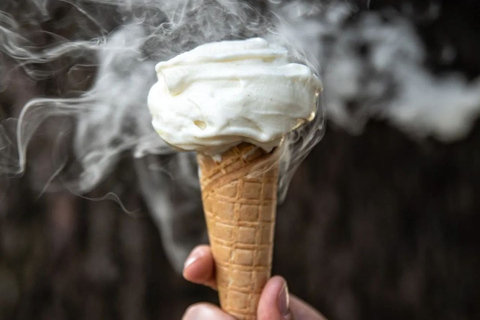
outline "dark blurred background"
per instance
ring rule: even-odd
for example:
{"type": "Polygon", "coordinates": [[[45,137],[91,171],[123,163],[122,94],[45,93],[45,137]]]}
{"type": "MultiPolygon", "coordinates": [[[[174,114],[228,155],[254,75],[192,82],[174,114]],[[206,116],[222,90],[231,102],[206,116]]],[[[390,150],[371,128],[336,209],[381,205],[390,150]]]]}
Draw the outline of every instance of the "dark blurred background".
{"type": "MultiPolygon", "coordinates": [[[[306,300],[332,320],[435,319],[480,319],[480,199],[480,122],[464,137],[443,143],[432,137],[419,137],[408,135],[384,119],[375,118],[368,121],[360,134],[355,134],[328,120],[326,134],[300,167],[293,179],[286,200],[278,207],[273,273],[286,277],[291,292],[306,300]]],[[[122,156],[105,180],[83,196],[90,198],[100,197],[111,190],[118,193],[125,207],[136,209],[135,213],[126,213],[116,201],[95,201],[78,196],[60,188],[41,193],[42,186],[52,169],[50,145],[56,136],[55,126],[47,121],[29,145],[29,158],[35,159],[21,177],[3,177],[0,187],[0,319],[179,319],[187,306],[198,301],[217,302],[216,293],[209,289],[187,283],[170,263],[172,259],[165,250],[164,235],[157,218],[151,215],[140,189],[134,161],[130,156],[122,156]]],[[[409,19],[426,47],[425,67],[433,73],[460,72],[470,81],[480,76],[480,2],[475,0],[443,1],[358,0],[351,2],[353,12],[346,24],[353,23],[364,11],[379,12],[393,10],[409,19]],[[446,63],[441,51],[446,42],[457,54],[446,63]],[[433,5],[440,10],[434,18],[424,18],[433,5]]],[[[88,88],[96,69],[86,56],[61,59],[47,67],[62,70],[59,76],[34,81],[4,50],[0,55],[3,83],[0,92],[0,119],[17,118],[23,106],[33,97],[64,95],[65,84],[61,74],[74,71],[63,66],[77,64],[84,66],[75,75],[80,87],[88,88]]],[[[76,15],[75,1],[30,1],[3,0],[0,9],[22,23],[27,35],[29,28],[36,44],[46,45],[58,35],[70,39],[75,38],[84,27],[69,17],[76,15]]],[[[193,210],[198,218],[194,223],[184,225],[173,223],[179,234],[196,234],[195,241],[206,241],[197,194],[193,201],[198,205],[193,210]]],[[[118,11],[114,5],[97,3],[93,8],[103,16],[107,33],[123,22],[114,18],[118,11]]],[[[174,208],[186,197],[178,199],[179,188],[173,181],[168,195],[174,208]]],[[[267,9],[267,2],[251,2],[260,12],[267,9]]],[[[184,246],[187,251],[195,244],[192,240],[184,246]]]]}

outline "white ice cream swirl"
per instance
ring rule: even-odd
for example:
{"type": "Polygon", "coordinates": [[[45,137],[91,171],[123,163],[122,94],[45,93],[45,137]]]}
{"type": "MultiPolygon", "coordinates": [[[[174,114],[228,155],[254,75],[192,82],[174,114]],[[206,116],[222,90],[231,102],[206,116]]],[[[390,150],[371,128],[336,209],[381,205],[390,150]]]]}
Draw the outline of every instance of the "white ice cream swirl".
{"type": "Polygon", "coordinates": [[[316,111],[316,101],[321,88],[321,82],[307,66],[289,62],[286,49],[270,44],[260,37],[241,41],[227,41],[205,44],[166,61],[157,64],[158,82],[151,88],[148,99],[148,105],[153,118],[152,123],[155,129],[166,142],[183,150],[195,150],[212,154],[221,153],[232,146],[245,141],[259,146],[268,151],[280,144],[283,136],[304,123],[313,119],[316,111]]]}

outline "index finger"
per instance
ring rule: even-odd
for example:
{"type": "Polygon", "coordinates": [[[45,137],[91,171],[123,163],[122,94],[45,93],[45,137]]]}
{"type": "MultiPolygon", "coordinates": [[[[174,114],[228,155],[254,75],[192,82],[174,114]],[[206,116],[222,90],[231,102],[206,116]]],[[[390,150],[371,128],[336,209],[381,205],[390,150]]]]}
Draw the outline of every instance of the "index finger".
{"type": "Polygon", "coordinates": [[[216,290],[215,267],[213,258],[210,247],[207,245],[200,245],[193,249],[186,261],[184,266],[183,275],[185,279],[194,283],[204,285],[212,288],[216,290]]]}

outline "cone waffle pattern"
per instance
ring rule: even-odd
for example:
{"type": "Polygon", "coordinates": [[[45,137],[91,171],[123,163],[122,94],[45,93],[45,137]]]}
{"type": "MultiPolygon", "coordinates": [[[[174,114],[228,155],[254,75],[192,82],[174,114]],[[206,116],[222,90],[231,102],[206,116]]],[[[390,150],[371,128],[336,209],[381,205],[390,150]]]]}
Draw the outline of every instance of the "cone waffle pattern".
{"type": "Polygon", "coordinates": [[[267,154],[262,150],[250,144],[241,144],[224,153],[220,162],[215,161],[210,157],[199,153],[198,162],[200,167],[203,204],[206,218],[210,242],[216,266],[216,273],[221,307],[230,314],[238,319],[245,320],[256,320],[256,312],[261,292],[271,273],[271,267],[277,194],[278,166],[275,162],[275,154],[267,154]]]}

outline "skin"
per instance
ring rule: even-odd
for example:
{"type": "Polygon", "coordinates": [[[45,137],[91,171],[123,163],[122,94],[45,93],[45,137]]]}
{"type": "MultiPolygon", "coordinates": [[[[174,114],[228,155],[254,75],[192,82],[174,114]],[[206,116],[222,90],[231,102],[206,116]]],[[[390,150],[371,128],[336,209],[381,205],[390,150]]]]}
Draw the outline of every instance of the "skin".
{"type": "MultiPolygon", "coordinates": [[[[288,293],[288,289],[285,279],[279,276],[273,276],[267,283],[262,293],[259,303],[257,314],[257,320],[327,320],[321,314],[312,307],[300,299],[288,293]]],[[[201,245],[196,247],[190,254],[185,263],[183,274],[185,279],[194,283],[204,285],[216,290],[215,275],[215,268],[212,254],[209,246],[205,245],[201,245]]],[[[217,306],[207,303],[198,303],[189,307],[181,320],[235,320],[234,318],[223,311],[217,306]]]]}

